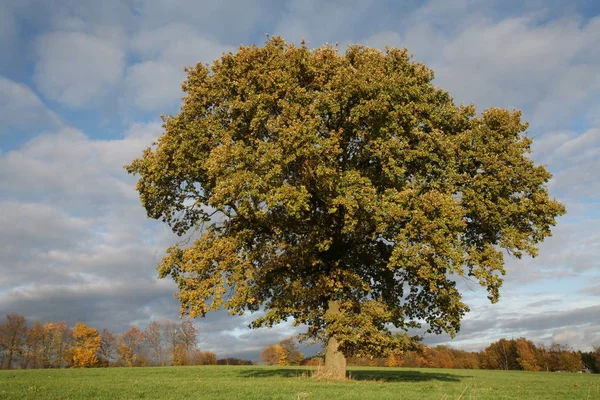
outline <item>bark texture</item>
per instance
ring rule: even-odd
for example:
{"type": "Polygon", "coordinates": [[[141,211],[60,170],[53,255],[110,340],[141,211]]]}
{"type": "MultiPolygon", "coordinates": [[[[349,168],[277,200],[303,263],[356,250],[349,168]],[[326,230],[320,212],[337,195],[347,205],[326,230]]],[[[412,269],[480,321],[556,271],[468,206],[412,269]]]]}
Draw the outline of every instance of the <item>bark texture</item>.
{"type": "MultiPolygon", "coordinates": [[[[346,359],[343,353],[339,351],[337,338],[331,336],[326,347],[325,364],[323,371],[323,376],[329,379],[338,379],[343,380],[346,376],[346,359]]],[[[340,312],[339,301],[329,301],[327,313],[336,314],[340,312]]]]}

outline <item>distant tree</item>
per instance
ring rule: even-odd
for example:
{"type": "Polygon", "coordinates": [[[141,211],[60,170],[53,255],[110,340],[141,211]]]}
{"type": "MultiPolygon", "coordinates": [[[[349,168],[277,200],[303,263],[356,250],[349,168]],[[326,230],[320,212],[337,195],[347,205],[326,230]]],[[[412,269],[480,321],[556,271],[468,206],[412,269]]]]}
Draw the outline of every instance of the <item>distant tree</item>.
{"type": "Polygon", "coordinates": [[[324,363],[324,358],[321,354],[316,356],[306,358],[302,361],[301,365],[306,366],[322,366],[324,363]]]}
{"type": "Polygon", "coordinates": [[[118,363],[126,367],[141,366],[146,365],[146,358],[143,351],[144,337],[143,332],[139,330],[136,326],[132,326],[129,330],[117,336],[117,345],[118,363]]]}
{"type": "Polygon", "coordinates": [[[34,369],[41,368],[42,364],[44,345],[46,333],[42,324],[36,321],[27,331],[27,335],[21,368],[32,368],[34,369]]]}
{"type": "Polygon", "coordinates": [[[441,345],[434,347],[430,347],[423,345],[414,345],[412,350],[400,352],[396,352],[386,357],[348,357],[348,365],[356,366],[403,367],[434,368],[447,368],[476,369],[480,368],[480,364],[479,357],[480,353],[454,349],[441,345]]]}
{"type": "Polygon", "coordinates": [[[197,341],[198,332],[192,321],[187,320],[179,323],[170,321],[162,322],[162,328],[163,334],[166,339],[166,347],[171,351],[171,361],[173,365],[186,365],[190,359],[190,353],[196,345],[197,341]]]}
{"type": "Polygon", "coordinates": [[[190,365],[191,361],[189,352],[182,343],[178,343],[173,350],[173,354],[172,365],[177,366],[190,365]]]}
{"type": "Polygon", "coordinates": [[[478,354],[479,353],[460,350],[452,349],[454,361],[454,368],[463,369],[480,369],[480,364],[478,354]]]}
{"type": "Polygon", "coordinates": [[[72,367],[81,368],[99,367],[99,360],[98,355],[101,345],[101,337],[97,330],[97,329],[89,327],[84,323],[78,322],[73,329],[72,334],[73,341],[69,352],[72,367]]]}
{"type": "Polygon", "coordinates": [[[285,353],[285,357],[288,365],[296,366],[299,365],[304,358],[304,355],[298,350],[298,346],[296,342],[293,338],[289,338],[280,342],[279,344],[283,349],[285,353]]]}
{"type": "Polygon", "coordinates": [[[136,361],[137,359],[132,349],[127,346],[123,344],[119,344],[117,347],[117,353],[118,357],[117,362],[119,366],[130,367],[136,366],[136,361]]]}
{"type": "Polygon", "coordinates": [[[427,362],[423,355],[425,353],[422,351],[408,351],[403,354],[403,367],[419,368],[427,366],[427,362]]]}
{"type": "Polygon", "coordinates": [[[168,355],[168,363],[173,365],[173,358],[176,352],[176,348],[180,342],[180,335],[179,328],[177,322],[169,321],[163,321],[161,324],[161,328],[162,334],[164,338],[165,344],[165,349],[168,355]]]}
{"type": "Polygon", "coordinates": [[[293,338],[289,338],[284,340],[283,340],[277,344],[268,346],[262,350],[260,358],[263,364],[284,366],[289,365],[300,365],[305,356],[302,353],[298,351],[297,344],[293,338]]]}
{"type": "Polygon", "coordinates": [[[481,363],[483,368],[494,369],[516,370],[517,369],[535,371],[541,370],[546,371],[580,371],[582,367],[582,354],[572,350],[569,346],[554,343],[549,347],[542,344],[535,345],[530,341],[524,338],[510,340],[502,339],[491,344],[481,354],[481,363]]]}
{"type": "Polygon", "coordinates": [[[24,348],[27,338],[27,326],[26,319],[23,315],[17,314],[7,314],[4,322],[0,326],[0,348],[2,348],[5,354],[5,364],[3,367],[7,369],[12,369],[15,359],[23,354],[24,348]]]}
{"type": "Polygon", "coordinates": [[[71,342],[71,331],[65,321],[61,321],[57,322],[52,322],[44,323],[43,326],[45,333],[43,346],[42,367],[45,368],[58,368],[67,365],[67,351],[71,342]]]}
{"type": "Polygon", "coordinates": [[[266,365],[271,365],[284,366],[288,365],[286,357],[286,353],[283,347],[279,344],[277,344],[268,346],[261,351],[260,357],[261,361],[266,365]]]}
{"type": "Polygon", "coordinates": [[[347,366],[367,366],[369,367],[384,366],[386,359],[384,359],[382,363],[378,357],[371,357],[363,355],[359,356],[352,356],[347,358],[347,366]]]}
{"type": "Polygon", "coordinates": [[[580,371],[582,367],[581,355],[579,353],[575,352],[568,346],[556,343],[552,343],[548,350],[549,356],[549,369],[552,371],[566,371],[573,372],[580,371]]]}
{"type": "Polygon", "coordinates": [[[102,366],[108,367],[112,362],[115,357],[116,351],[116,339],[114,335],[109,331],[107,329],[103,329],[100,334],[101,341],[100,342],[100,348],[98,352],[99,359],[102,366]]]}
{"type": "Polygon", "coordinates": [[[437,346],[434,348],[425,348],[425,357],[428,362],[429,366],[433,368],[454,368],[454,363],[453,356],[451,351],[448,347],[444,346],[437,346]]]}
{"type": "Polygon", "coordinates": [[[401,361],[395,354],[391,354],[386,357],[385,364],[386,367],[397,367],[401,366],[401,361]]]}
{"type": "Polygon", "coordinates": [[[560,360],[561,370],[566,371],[573,372],[577,372],[581,371],[583,365],[582,364],[581,353],[571,350],[563,352],[560,356],[560,360]]]}
{"type": "Polygon", "coordinates": [[[550,371],[549,366],[549,358],[547,348],[543,343],[538,343],[537,345],[536,343],[535,354],[536,364],[538,365],[541,371],[550,371]]]}
{"type": "Polygon", "coordinates": [[[600,346],[598,347],[594,347],[594,350],[590,352],[580,352],[582,361],[589,370],[594,373],[600,373],[600,346]]]}
{"type": "Polygon", "coordinates": [[[192,321],[187,320],[185,321],[181,321],[179,325],[179,329],[178,342],[177,346],[179,350],[180,355],[178,364],[173,365],[188,365],[190,362],[191,354],[197,343],[198,339],[198,331],[192,321]]]}
{"type": "Polygon", "coordinates": [[[151,321],[147,328],[144,332],[144,339],[150,352],[150,360],[153,365],[167,365],[167,358],[165,352],[165,348],[164,339],[162,333],[161,326],[160,322],[156,321],[151,321]]]}
{"type": "Polygon", "coordinates": [[[517,358],[516,340],[508,340],[503,338],[495,342],[494,342],[485,349],[483,353],[483,368],[490,369],[513,370],[519,369],[517,358]]]}
{"type": "Polygon", "coordinates": [[[246,360],[230,357],[226,358],[216,360],[217,365],[253,365],[254,363],[250,360],[246,360]]]}
{"type": "Polygon", "coordinates": [[[217,363],[216,355],[214,353],[207,351],[203,352],[196,348],[191,351],[191,365],[216,365],[217,363]]]}
{"type": "Polygon", "coordinates": [[[515,343],[517,359],[517,362],[520,368],[520,369],[528,371],[537,371],[541,369],[537,362],[535,354],[536,354],[536,348],[534,344],[530,341],[524,338],[518,338],[515,343]]]}

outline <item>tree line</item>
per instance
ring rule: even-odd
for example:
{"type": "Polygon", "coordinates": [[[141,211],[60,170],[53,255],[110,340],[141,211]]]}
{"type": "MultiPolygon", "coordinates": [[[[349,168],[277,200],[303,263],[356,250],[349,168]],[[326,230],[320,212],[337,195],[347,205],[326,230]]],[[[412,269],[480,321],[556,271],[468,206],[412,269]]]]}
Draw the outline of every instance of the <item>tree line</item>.
{"type": "MultiPolygon", "coordinates": [[[[600,373],[600,346],[594,347],[593,351],[587,352],[575,351],[567,346],[555,343],[549,346],[541,344],[535,344],[530,340],[524,338],[508,339],[504,338],[490,344],[487,348],[478,352],[472,352],[455,349],[442,345],[431,347],[420,345],[409,351],[393,353],[387,357],[349,357],[347,361],[349,366],[403,367],[422,368],[490,369],[499,370],[550,371],[555,372],[561,371],[574,372],[583,371],[595,373],[600,373]]],[[[291,339],[287,339],[277,344],[268,346],[261,352],[261,360],[263,364],[284,366],[289,365],[308,365],[317,366],[323,364],[323,355],[305,358],[298,351],[295,342],[291,339]]]]}
{"type": "MultiPolygon", "coordinates": [[[[234,358],[217,359],[214,353],[200,350],[198,346],[198,329],[189,321],[151,321],[144,331],[133,325],[126,332],[115,334],[106,329],[100,331],[81,322],[71,327],[64,321],[29,324],[24,316],[19,314],[8,314],[0,324],[0,369],[67,368],[157,366],[202,365],[251,365],[253,361],[234,358]]],[[[357,366],[517,370],[534,371],[587,371],[600,374],[600,345],[588,352],[576,351],[565,345],[554,343],[549,346],[534,343],[526,338],[510,339],[503,338],[491,344],[482,351],[471,352],[440,345],[431,347],[420,344],[408,351],[393,353],[386,357],[348,357],[348,365],[357,366]]],[[[323,364],[323,354],[307,358],[299,351],[297,342],[291,337],[276,344],[265,347],[260,354],[262,364],[278,366],[293,366],[297,365],[314,366],[323,364]]]]}
{"type": "Polygon", "coordinates": [[[145,331],[133,326],[123,333],[115,334],[106,329],[100,331],[79,321],[71,328],[65,321],[27,324],[26,318],[19,314],[8,314],[0,325],[0,369],[58,368],[75,367],[83,368],[96,367],[116,367],[225,364],[231,365],[252,364],[252,361],[229,358],[218,360],[216,354],[198,349],[198,331],[191,321],[174,322],[170,321],[151,321],[145,331]]]}

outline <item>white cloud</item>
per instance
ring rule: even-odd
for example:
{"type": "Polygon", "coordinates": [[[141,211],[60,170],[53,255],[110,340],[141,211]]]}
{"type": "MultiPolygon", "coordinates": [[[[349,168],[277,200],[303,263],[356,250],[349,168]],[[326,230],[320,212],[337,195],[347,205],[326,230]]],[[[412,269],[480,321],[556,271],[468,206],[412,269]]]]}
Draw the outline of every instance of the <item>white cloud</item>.
{"type": "MultiPolygon", "coordinates": [[[[600,283],[593,285],[585,287],[586,288],[581,289],[580,293],[590,296],[600,296],[600,283]]],[[[600,282],[600,276],[599,276],[597,277],[596,278],[596,282],[600,282]]]]}
{"type": "MultiPolygon", "coordinates": [[[[225,2],[206,0],[133,0],[133,7],[138,15],[139,26],[144,29],[154,29],[170,24],[184,24],[191,26],[204,37],[213,39],[218,38],[221,42],[236,46],[241,43],[247,43],[257,28],[276,17],[279,13],[277,5],[267,0],[256,0],[251,2],[242,0],[232,0],[225,2]],[[265,10],[270,10],[266,14],[265,10]]],[[[258,31],[259,35],[267,32],[258,31]]]]}
{"type": "Polygon", "coordinates": [[[338,2],[325,2],[314,0],[291,0],[285,5],[286,10],[272,33],[281,36],[288,41],[297,43],[304,38],[310,46],[319,46],[325,42],[332,44],[339,42],[352,42],[355,38],[355,31],[361,30],[364,26],[361,21],[369,11],[373,10],[376,3],[371,0],[355,0],[342,3],[338,2]]]}
{"type": "Polygon", "coordinates": [[[587,351],[600,342],[600,331],[596,321],[589,316],[597,314],[600,309],[598,303],[590,303],[579,301],[572,296],[568,296],[552,293],[535,293],[534,297],[530,292],[524,292],[522,286],[510,295],[502,298],[500,302],[494,305],[489,304],[481,304],[472,306],[472,310],[463,321],[461,330],[454,339],[450,339],[448,335],[432,336],[426,336],[425,343],[434,345],[443,344],[472,351],[481,350],[494,341],[504,338],[512,338],[525,337],[535,342],[549,345],[554,341],[563,344],[569,345],[578,350],[587,351]],[[540,300],[534,303],[530,303],[533,297],[540,300]]]}
{"type": "Polygon", "coordinates": [[[43,130],[54,129],[61,125],[60,119],[52,111],[48,110],[32,90],[28,86],[14,82],[0,75],[0,120],[3,124],[0,128],[0,135],[16,132],[22,133],[24,130],[39,129],[43,130]]]}
{"type": "Polygon", "coordinates": [[[146,61],[129,67],[127,71],[126,86],[127,87],[126,102],[143,111],[151,111],[164,112],[173,109],[173,105],[179,104],[179,100],[183,95],[181,88],[181,84],[185,78],[185,74],[183,70],[184,65],[174,64],[163,61],[146,61]]]}
{"type": "Polygon", "coordinates": [[[156,267],[166,248],[176,239],[165,225],[147,219],[134,190],[135,178],[128,176],[122,165],[128,163],[157,137],[161,129],[159,123],[138,123],[131,126],[120,140],[92,140],[76,129],[64,128],[55,133],[37,136],[19,149],[0,155],[0,184],[7,199],[0,202],[0,275],[5,277],[0,283],[0,313],[17,312],[39,319],[64,319],[72,323],[83,320],[113,329],[125,329],[134,316],[143,321],[149,317],[143,310],[149,308],[156,314],[174,318],[177,314],[178,306],[172,297],[175,287],[171,281],[156,281],[156,267]]]}
{"type": "Polygon", "coordinates": [[[35,47],[37,58],[35,71],[33,79],[37,87],[44,96],[73,108],[79,108],[87,105],[93,100],[100,98],[105,94],[121,79],[125,65],[125,56],[123,50],[109,40],[103,40],[99,37],[80,32],[50,32],[42,35],[37,39],[35,47]]]}
{"type": "MultiPolygon", "coordinates": [[[[147,307],[154,308],[157,316],[173,319],[177,317],[177,305],[171,294],[173,290],[173,285],[165,285],[165,281],[153,281],[141,279],[129,280],[122,279],[117,275],[108,276],[106,282],[83,281],[51,284],[35,283],[0,294],[0,310],[5,313],[18,311],[31,319],[45,321],[52,315],[52,320],[65,320],[72,325],[81,320],[101,329],[107,328],[116,332],[124,331],[133,323],[148,323],[151,314],[147,312],[147,307]]],[[[136,268],[138,273],[143,266],[122,264],[121,268],[136,268]]]]}
{"type": "Polygon", "coordinates": [[[50,206],[41,204],[0,200],[0,208],[2,212],[0,216],[0,225],[4,227],[0,232],[0,252],[4,261],[9,262],[9,254],[19,257],[21,252],[12,252],[17,248],[26,245],[30,250],[39,251],[44,251],[54,248],[68,249],[76,245],[76,239],[86,233],[92,226],[92,220],[73,217],[60,210],[50,206]],[[47,232],[52,232],[51,236],[47,232]]]}
{"type": "Polygon", "coordinates": [[[92,205],[100,208],[108,206],[112,201],[138,200],[133,187],[135,178],[129,177],[123,167],[141,154],[142,150],[150,145],[160,132],[160,123],[134,124],[124,138],[119,140],[90,140],[81,132],[72,128],[64,128],[56,133],[37,136],[20,149],[5,153],[0,158],[0,184],[6,192],[21,199],[32,201],[42,199],[46,202],[64,207],[73,207],[80,210],[93,210],[92,205]]]}
{"type": "Polygon", "coordinates": [[[213,60],[219,57],[221,53],[234,49],[206,38],[197,33],[192,27],[182,24],[173,24],[158,29],[142,31],[133,38],[131,44],[132,50],[145,60],[128,67],[126,81],[126,96],[124,100],[127,104],[131,103],[140,110],[149,111],[165,112],[173,109],[183,95],[181,84],[185,78],[184,67],[194,65],[198,62],[211,64],[213,60]]]}
{"type": "Polygon", "coordinates": [[[560,198],[566,200],[569,204],[578,202],[585,198],[589,201],[600,202],[597,195],[600,191],[600,175],[596,172],[600,170],[600,127],[594,127],[580,134],[566,131],[552,132],[535,139],[533,145],[533,155],[541,162],[548,165],[549,169],[554,175],[550,183],[550,191],[560,198]]]}
{"type": "Polygon", "coordinates": [[[597,256],[600,246],[600,219],[589,218],[584,221],[569,222],[568,220],[561,220],[553,230],[553,235],[539,245],[539,254],[535,259],[525,256],[520,260],[505,256],[507,273],[506,279],[513,287],[542,282],[555,282],[562,279],[577,277],[587,273],[600,270],[600,261],[597,256]]]}
{"type": "Polygon", "coordinates": [[[127,188],[120,179],[112,178],[108,171],[104,172],[97,164],[97,156],[88,144],[85,136],[80,132],[71,128],[66,128],[56,134],[40,135],[25,145],[22,149],[9,152],[0,158],[0,184],[5,190],[26,200],[42,199],[47,202],[64,206],[76,207],[82,209],[87,208],[92,204],[99,206],[117,198],[121,198],[126,194],[127,188]]]}
{"type": "Polygon", "coordinates": [[[475,103],[480,109],[492,106],[524,108],[535,132],[564,125],[585,106],[596,99],[600,91],[600,82],[596,77],[596,72],[600,66],[600,54],[595,43],[600,33],[600,16],[585,22],[573,17],[545,22],[534,14],[495,21],[473,12],[462,15],[452,26],[454,34],[450,34],[426,18],[434,9],[431,4],[411,14],[413,22],[402,31],[385,31],[365,39],[365,43],[382,47],[386,44],[406,48],[436,70],[436,83],[451,93],[458,102],[475,103]]]}
{"type": "Polygon", "coordinates": [[[570,328],[561,328],[556,331],[553,335],[553,340],[554,342],[563,344],[572,342],[573,340],[578,338],[579,334],[578,330],[577,330],[570,328]]]}

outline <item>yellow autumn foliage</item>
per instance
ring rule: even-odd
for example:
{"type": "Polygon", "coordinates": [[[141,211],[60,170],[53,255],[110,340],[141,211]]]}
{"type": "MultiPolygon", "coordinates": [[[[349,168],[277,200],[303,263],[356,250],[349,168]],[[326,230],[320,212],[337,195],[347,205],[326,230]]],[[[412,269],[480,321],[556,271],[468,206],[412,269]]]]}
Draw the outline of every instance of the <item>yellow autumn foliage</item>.
{"type": "Polygon", "coordinates": [[[77,368],[86,368],[98,366],[99,361],[97,353],[100,349],[101,338],[97,330],[89,327],[84,323],[78,322],[73,329],[72,334],[73,341],[70,353],[71,366],[77,368]]]}

